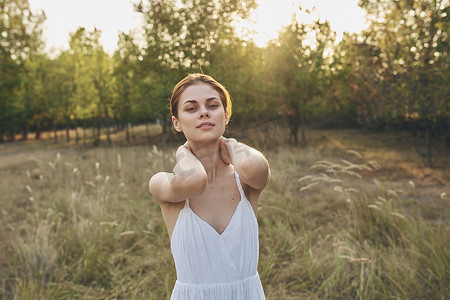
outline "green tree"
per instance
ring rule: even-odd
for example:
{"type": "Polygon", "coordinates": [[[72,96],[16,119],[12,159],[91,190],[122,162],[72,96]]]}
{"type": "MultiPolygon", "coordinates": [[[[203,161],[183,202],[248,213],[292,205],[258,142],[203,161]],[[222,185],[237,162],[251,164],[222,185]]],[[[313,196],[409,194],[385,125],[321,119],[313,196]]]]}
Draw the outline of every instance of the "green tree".
{"type": "Polygon", "coordinates": [[[163,123],[165,133],[169,121],[167,107],[167,97],[174,84],[188,73],[212,70],[211,62],[219,44],[224,45],[229,45],[233,43],[235,30],[232,24],[236,20],[248,18],[252,9],[256,7],[256,0],[187,0],[182,2],[173,0],[150,0],[142,1],[136,6],[136,10],[142,13],[146,22],[145,29],[146,45],[143,66],[150,74],[144,79],[142,88],[148,96],[152,109],[152,115],[157,116],[163,123]]]}
{"type": "Polygon", "coordinates": [[[298,143],[298,131],[301,129],[302,145],[306,146],[305,124],[308,117],[323,111],[325,90],[328,84],[327,78],[328,74],[327,65],[329,59],[326,54],[332,47],[334,40],[334,35],[328,23],[317,20],[311,24],[300,24],[293,14],[292,22],[281,31],[278,38],[268,47],[269,69],[272,76],[273,88],[276,92],[279,104],[278,113],[285,118],[289,127],[292,141],[296,144],[298,143]]]}
{"type": "Polygon", "coordinates": [[[383,76],[377,71],[381,69],[380,50],[378,47],[367,44],[361,36],[346,34],[334,50],[333,57],[333,61],[330,66],[332,85],[330,91],[330,99],[336,114],[341,114],[343,118],[350,118],[351,122],[365,126],[374,129],[382,129],[386,121],[386,116],[384,112],[384,103],[386,103],[387,93],[386,87],[389,83],[383,80],[383,76]]]}
{"type": "Polygon", "coordinates": [[[76,32],[71,35],[69,52],[65,54],[66,68],[70,69],[70,74],[67,78],[67,83],[71,97],[68,101],[66,108],[68,120],[73,119],[82,119],[84,131],[83,135],[85,138],[86,123],[88,119],[94,121],[94,125],[96,129],[95,143],[99,142],[102,125],[105,127],[108,144],[111,144],[110,134],[112,102],[113,96],[113,65],[111,57],[104,51],[100,41],[101,31],[95,29],[90,32],[80,26],[76,32]]]}
{"type": "Polygon", "coordinates": [[[245,41],[235,36],[234,38],[229,38],[226,44],[219,43],[215,46],[211,56],[211,63],[209,67],[205,68],[207,72],[229,89],[233,102],[233,112],[232,123],[242,125],[247,124],[241,128],[247,128],[252,123],[256,124],[267,121],[274,116],[273,111],[268,109],[273,97],[267,84],[267,79],[264,60],[262,59],[264,54],[264,49],[259,48],[251,41],[245,41]]]}
{"type": "Polygon", "coordinates": [[[233,22],[240,19],[245,19],[249,17],[252,8],[256,7],[255,0],[187,0],[182,2],[173,0],[149,0],[145,3],[141,1],[135,8],[142,13],[146,22],[145,28],[148,53],[161,64],[169,68],[198,70],[203,67],[209,65],[213,46],[219,42],[226,43],[228,39],[234,32],[233,22]]]}
{"type": "Polygon", "coordinates": [[[448,0],[419,0],[415,1],[403,0],[361,0],[358,4],[367,11],[371,24],[368,31],[363,34],[362,40],[359,44],[374,48],[374,56],[368,56],[368,60],[377,60],[377,67],[371,71],[378,77],[378,83],[381,89],[374,86],[377,101],[368,101],[364,107],[372,111],[378,110],[387,124],[397,124],[403,122],[408,122],[414,130],[418,129],[424,132],[427,146],[426,160],[428,165],[432,164],[431,146],[431,136],[439,124],[450,118],[449,91],[449,60],[448,53],[449,47],[448,38],[450,9],[448,0]]]}
{"type": "Polygon", "coordinates": [[[62,102],[68,101],[66,100],[60,101],[61,99],[70,97],[67,92],[66,87],[67,83],[64,78],[67,73],[65,69],[66,63],[64,59],[64,54],[62,54],[55,59],[48,61],[48,68],[45,68],[42,75],[43,95],[45,100],[44,104],[44,108],[48,115],[49,120],[48,124],[48,128],[51,128],[53,132],[54,142],[57,143],[58,141],[57,129],[64,119],[62,102]]]}
{"type": "Polygon", "coordinates": [[[39,140],[41,131],[49,128],[49,123],[59,118],[51,117],[51,113],[54,111],[54,107],[58,104],[53,98],[49,98],[50,94],[48,90],[50,87],[55,88],[54,82],[57,78],[54,74],[54,62],[45,55],[33,55],[27,63],[27,73],[22,91],[24,99],[23,105],[27,107],[22,110],[23,126],[23,139],[25,139],[30,126],[35,133],[35,138],[39,140]]]}
{"type": "Polygon", "coordinates": [[[81,26],[75,32],[70,34],[69,50],[62,53],[59,58],[61,62],[61,67],[71,69],[68,84],[72,86],[72,94],[71,94],[75,109],[73,113],[76,123],[80,122],[83,129],[83,143],[86,143],[87,135],[86,131],[89,126],[92,126],[92,121],[96,115],[96,100],[95,89],[93,85],[92,75],[93,63],[93,53],[94,49],[93,40],[91,33],[81,26]]]}
{"type": "Polygon", "coordinates": [[[135,116],[140,112],[144,114],[150,113],[149,108],[144,105],[140,105],[140,101],[143,97],[139,93],[139,87],[142,83],[142,73],[139,68],[139,66],[143,58],[142,51],[136,43],[135,38],[133,33],[126,34],[122,32],[119,36],[118,47],[113,57],[114,61],[114,73],[116,94],[116,98],[113,106],[113,110],[115,115],[119,121],[121,126],[126,132],[126,138],[127,142],[130,142],[129,124],[135,121],[135,116]],[[139,110],[143,108],[143,112],[139,110]]]}
{"type": "MultiPolygon", "coordinates": [[[[103,47],[100,42],[101,31],[94,30],[93,35],[94,46],[93,59],[93,81],[97,97],[97,116],[99,120],[103,118],[102,122],[98,122],[99,126],[103,123],[106,130],[106,136],[108,145],[112,144],[110,136],[111,118],[111,109],[113,97],[112,96],[113,93],[112,88],[114,83],[113,70],[113,65],[111,57],[103,50],[103,47]]],[[[100,139],[100,127],[98,127],[98,131],[97,138],[100,139]]]]}
{"type": "Polygon", "coordinates": [[[42,24],[45,19],[44,13],[35,14],[30,11],[28,0],[4,0],[0,2],[0,34],[1,38],[0,47],[0,68],[2,71],[0,77],[0,142],[2,142],[6,133],[10,139],[14,139],[15,134],[18,130],[22,129],[25,139],[29,123],[29,119],[33,117],[32,107],[36,107],[36,105],[29,105],[33,100],[34,87],[33,76],[29,74],[30,68],[30,62],[33,56],[38,55],[42,48],[42,24]]]}

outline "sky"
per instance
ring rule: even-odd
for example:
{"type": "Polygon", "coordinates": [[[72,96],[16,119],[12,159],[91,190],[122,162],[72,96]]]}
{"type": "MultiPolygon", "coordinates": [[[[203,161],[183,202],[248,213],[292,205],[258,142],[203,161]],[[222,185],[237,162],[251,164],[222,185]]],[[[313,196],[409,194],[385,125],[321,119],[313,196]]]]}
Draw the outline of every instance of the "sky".
{"type": "MultiPolygon", "coordinates": [[[[91,31],[95,28],[102,30],[102,36],[101,41],[106,51],[112,54],[117,44],[119,31],[128,32],[132,30],[142,31],[142,20],[139,14],[134,11],[131,0],[29,0],[31,11],[37,11],[44,10],[47,19],[44,25],[44,37],[47,47],[47,51],[68,49],[69,33],[75,32],[79,26],[91,31]]],[[[253,38],[257,45],[264,46],[266,42],[277,37],[278,31],[282,26],[290,23],[293,10],[298,11],[299,4],[304,9],[316,8],[312,16],[320,16],[321,20],[329,20],[332,28],[337,34],[337,39],[341,39],[343,31],[352,32],[359,32],[366,27],[364,13],[357,5],[357,0],[257,0],[259,5],[251,18],[252,22],[241,26],[248,26],[252,30],[257,32],[253,38]]],[[[299,16],[302,20],[307,21],[306,16],[299,16]]]]}

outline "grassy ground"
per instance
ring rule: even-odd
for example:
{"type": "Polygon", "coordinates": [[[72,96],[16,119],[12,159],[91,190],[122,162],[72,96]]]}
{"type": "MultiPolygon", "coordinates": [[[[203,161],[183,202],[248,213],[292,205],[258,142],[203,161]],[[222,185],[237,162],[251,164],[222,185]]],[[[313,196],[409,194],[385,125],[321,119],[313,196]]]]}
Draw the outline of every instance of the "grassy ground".
{"type": "MultiPolygon", "coordinates": [[[[450,293],[450,189],[450,163],[444,148],[437,148],[434,169],[425,167],[420,156],[420,144],[407,135],[367,133],[356,131],[308,131],[310,146],[304,149],[284,144],[285,131],[279,129],[243,132],[235,130],[229,133],[264,151],[271,165],[272,179],[261,197],[258,218],[260,229],[260,258],[259,269],[267,299],[446,299],[450,293]]],[[[172,168],[175,145],[163,149],[142,145],[126,146],[122,142],[111,148],[105,147],[94,148],[64,143],[54,145],[48,140],[40,142],[21,142],[1,146],[0,151],[0,299],[168,299],[176,277],[167,235],[158,205],[148,193],[147,182],[153,173],[172,168]]]]}

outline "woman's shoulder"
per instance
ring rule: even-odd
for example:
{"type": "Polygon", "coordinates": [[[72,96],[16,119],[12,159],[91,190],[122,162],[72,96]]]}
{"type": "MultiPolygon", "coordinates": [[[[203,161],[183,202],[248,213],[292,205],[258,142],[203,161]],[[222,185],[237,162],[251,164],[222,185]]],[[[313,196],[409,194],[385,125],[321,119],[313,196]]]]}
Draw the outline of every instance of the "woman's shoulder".
{"type": "Polygon", "coordinates": [[[259,197],[262,191],[263,190],[257,189],[256,189],[242,181],[240,177],[238,172],[235,170],[233,172],[236,177],[236,183],[240,189],[240,192],[242,192],[247,200],[251,203],[256,213],[256,208],[258,204],[259,197]]]}

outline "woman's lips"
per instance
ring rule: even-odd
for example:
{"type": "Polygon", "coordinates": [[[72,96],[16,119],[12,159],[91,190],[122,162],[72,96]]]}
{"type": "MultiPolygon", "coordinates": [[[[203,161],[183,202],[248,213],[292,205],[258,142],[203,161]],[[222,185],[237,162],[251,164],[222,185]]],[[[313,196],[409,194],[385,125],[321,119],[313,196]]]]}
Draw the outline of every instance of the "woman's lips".
{"type": "Polygon", "coordinates": [[[204,122],[202,123],[198,126],[197,127],[197,128],[202,129],[209,129],[213,127],[214,126],[216,126],[212,123],[208,122],[204,122]]]}

